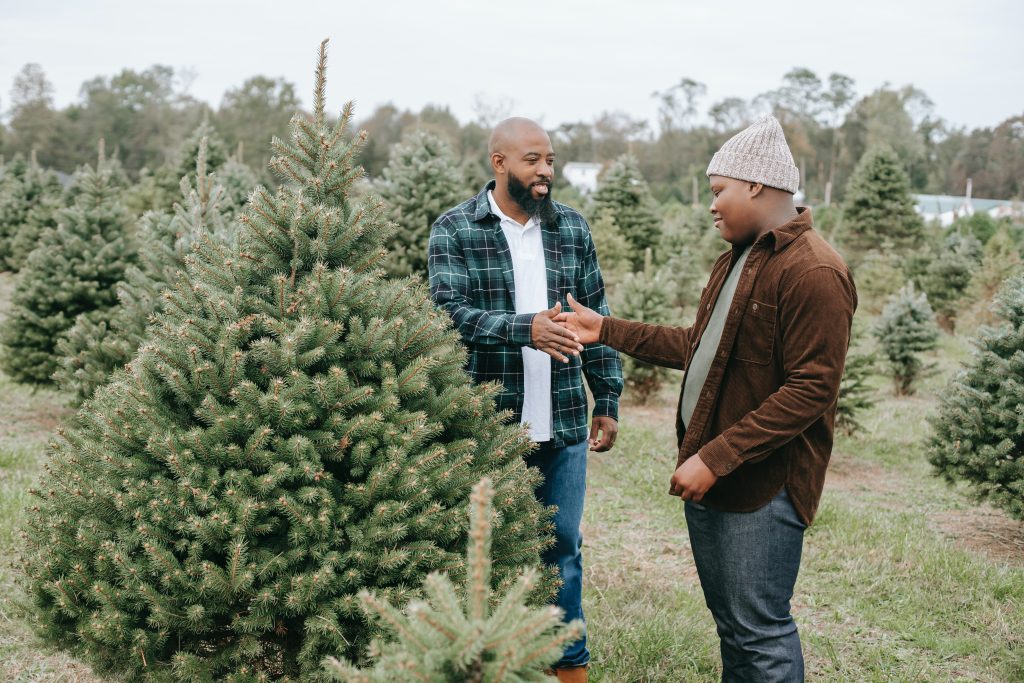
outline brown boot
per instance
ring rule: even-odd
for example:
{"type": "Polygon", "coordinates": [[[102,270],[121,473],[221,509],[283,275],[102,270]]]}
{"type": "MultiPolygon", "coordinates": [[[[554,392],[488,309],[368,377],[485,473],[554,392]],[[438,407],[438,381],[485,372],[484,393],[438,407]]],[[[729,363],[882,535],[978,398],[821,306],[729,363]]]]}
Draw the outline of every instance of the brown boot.
{"type": "Polygon", "coordinates": [[[587,666],[580,666],[570,668],[556,669],[554,672],[557,678],[560,683],[587,683],[588,679],[587,666]]]}

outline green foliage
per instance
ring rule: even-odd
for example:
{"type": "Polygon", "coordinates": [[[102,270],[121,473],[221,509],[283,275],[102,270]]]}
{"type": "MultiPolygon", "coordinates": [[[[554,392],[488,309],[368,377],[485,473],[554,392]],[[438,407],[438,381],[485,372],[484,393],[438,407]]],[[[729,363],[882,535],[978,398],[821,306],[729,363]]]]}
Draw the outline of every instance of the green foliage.
{"type": "Polygon", "coordinates": [[[466,198],[466,184],[456,158],[447,142],[437,135],[420,129],[394,147],[379,187],[380,195],[389,209],[389,217],[400,226],[389,244],[389,254],[386,266],[389,275],[400,277],[415,274],[427,276],[427,246],[431,227],[437,217],[466,198]]]}
{"type": "Polygon", "coordinates": [[[976,212],[966,216],[961,217],[953,222],[951,229],[961,233],[973,235],[982,245],[986,244],[995,234],[999,228],[999,223],[986,212],[976,212]]]}
{"type": "Polygon", "coordinates": [[[669,305],[680,314],[698,303],[701,291],[701,284],[706,278],[706,274],[718,257],[728,246],[714,228],[707,211],[701,207],[686,206],[673,202],[664,207],[660,237],[654,260],[669,288],[669,305]]]}
{"type": "Polygon", "coordinates": [[[971,483],[979,498],[990,500],[1018,519],[1024,519],[1024,380],[1024,276],[1017,276],[1006,281],[998,295],[995,309],[1000,319],[999,326],[983,328],[975,341],[972,356],[961,371],[954,376],[941,396],[938,414],[929,420],[933,431],[928,441],[928,457],[937,472],[950,482],[961,480],[971,483]]]}
{"type": "Polygon", "coordinates": [[[636,158],[629,155],[623,155],[603,175],[599,188],[594,195],[594,205],[597,212],[608,212],[622,233],[632,246],[632,256],[635,268],[642,265],[645,250],[657,248],[660,224],[657,213],[655,200],[640,172],[636,158]]]}
{"type": "Polygon", "coordinates": [[[964,298],[969,306],[965,320],[972,325],[990,324],[996,320],[991,305],[996,294],[1005,281],[1024,270],[1024,265],[1019,248],[1010,236],[1008,230],[1004,228],[998,231],[985,246],[980,266],[973,273],[964,298]]]}
{"type": "Polygon", "coordinates": [[[17,272],[22,268],[28,255],[37,245],[38,240],[43,231],[56,226],[57,213],[63,205],[62,188],[54,173],[41,169],[34,159],[28,161],[17,155],[4,165],[0,179],[0,268],[17,272]]]}
{"type": "Polygon", "coordinates": [[[854,352],[852,348],[846,359],[844,371],[840,386],[835,423],[836,428],[847,434],[853,434],[863,428],[859,418],[874,407],[876,403],[869,381],[874,372],[877,361],[877,355],[873,353],[854,352]]]}
{"type": "Polygon", "coordinates": [[[875,314],[880,313],[886,302],[907,281],[902,269],[902,259],[892,249],[873,249],[864,254],[853,267],[861,310],[875,314]]]}
{"type": "Polygon", "coordinates": [[[525,599],[535,589],[539,576],[537,568],[526,568],[506,596],[492,595],[490,578],[492,571],[491,547],[495,512],[493,506],[494,492],[490,481],[486,478],[474,487],[470,500],[470,531],[466,556],[467,584],[462,594],[448,578],[438,573],[428,574],[424,584],[426,599],[411,602],[404,613],[386,599],[364,590],[359,596],[367,615],[379,623],[392,640],[375,639],[369,648],[369,659],[376,660],[372,668],[360,669],[348,661],[328,660],[327,667],[335,679],[349,683],[390,683],[407,679],[427,683],[539,683],[548,680],[542,671],[543,667],[558,659],[565,646],[583,635],[583,622],[576,620],[567,625],[562,622],[562,611],[555,606],[531,607],[525,599]]]}
{"type": "Polygon", "coordinates": [[[633,268],[632,251],[632,246],[619,228],[611,212],[606,210],[598,213],[591,224],[591,231],[602,274],[608,288],[613,290],[633,268]]]}
{"type": "MultiPolygon", "coordinates": [[[[655,270],[651,263],[651,253],[648,248],[644,270],[627,276],[614,292],[616,315],[626,319],[653,324],[666,324],[672,322],[677,311],[670,306],[670,294],[674,287],[664,270],[655,270]]],[[[669,372],[665,368],[634,359],[624,355],[622,360],[625,385],[628,394],[636,403],[645,404],[655,395],[669,372]]]]}
{"type": "Polygon", "coordinates": [[[918,245],[924,233],[924,223],[915,211],[908,177],[895,153],[890,149],[882,147],[869,150],[858,164],[850,181],[843,210],[841,237],[843,245],[854,255],[862,254],[871,249],[877,249],[887,242],[899,251],[918,245]]]}
{"type": "Polygon", "coordinates": [[[941,249],[929,259],[924,274],[919,283],[922,289],[927,295],[943,327],[952,331],[955,319],[963,307],[962,298],[982,259],[983,246],[976,237],[969,233],[952,232],[947,237],[941,249]]]}
{"type": "Polygon", "coordinates": [[[524,467],[529,437],[494,408],[495,385],[474,385],[463,370],[466,354],[447,316],[433,305],[423,284],[381,278],[385,241],[393,230],[380,203],[352,204],[346,192],[362,171],[353,163],[363,136],[349,136],[350,106],[334,124],[327,121],[324,103],[326,43],[321,48],[312,117],[294,116],[288,141],[274,140],[274,169],[286,182],[274,193],[259,187],[242,217],[237,249],[204,238],[185,265],[132,361],[94,394],[50,447],[50,461],[25,525],[23,573],[43,638],[74,650],[99,672],[152,681],[323,681],[325,655],[359,656],[374,634],[356,596],[365,588],[401,607],[430,572],[443,571],[463,579],[469,492],[484,475],[494,480],[501,517],[495,527],[493,585],[503,589],[514,581],[519,567],[538,564],[546,543],[545,514],[533,494],[538,478],[524,467]]]}
{"type": "Polygon", "coordinates": [[[19,383],[50,384],[60,358],[57,343],[60,336],[73,325],[77,316],[88,313],[94,323],[116,304],[115,285],[124,277],[127,267],[136,260],[136,248],[130,233],[130,218],[120,202],[121,189],[111,166],[103,157],[102,147],[99,162],[95,168],[86,166],[77,173],[73,186],[74,205],[60,212],[58,227],[45,230],[38,246],[29,256],[12,297],[12,311],[0,335],[0,367],[19,383]]]}
{"type": "Polygon", "coordinates": [[[146,213],[138,223],[139,263],[127,268],[125,280],[117,285],[118,305],[97,315],[82,315],[57,343],[61,363],[54,375],[55,382],[78,404],[90,397],[97,387],[105,383],[112,372],[130,360],[143,340],[146,327],[153,315],[163,310],[161,292],[176,280],[178,271],[185,269],[185,257],[197,243],[206,237],[226,246],[235,245],[236,225],[225,209],[226,191],[206,169],[206,141],[205,137],[199,147],[191,182],[188,175],[181,178],[180,187],[183,203],[174,205],[174,215],[152,211],[146,213]]]}
{"type": "Polygon", "coordinates": [[[892,296],[876,322],[874,332],[888,365],[897,396],[915,393],[914,383],[926,368],[919,357],[920,353],[935,348],[939,334],[934,315],[925,293],[916,291],[912,282],[892,296]]]}

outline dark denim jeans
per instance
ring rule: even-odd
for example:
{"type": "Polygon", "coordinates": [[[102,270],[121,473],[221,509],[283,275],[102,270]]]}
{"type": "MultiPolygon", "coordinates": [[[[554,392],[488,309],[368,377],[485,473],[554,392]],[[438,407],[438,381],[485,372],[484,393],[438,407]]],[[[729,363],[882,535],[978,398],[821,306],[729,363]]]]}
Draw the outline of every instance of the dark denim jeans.
{"type": "Polygon", "coordinates": [[[804,681],[804,666],[799,635],[790,611],[790,604],[800,565],[805,524],[800,520],[784,487],[766,506],[749,513],[724,512],[687,502],[685,512],[693,554],[707,605],[717,624],[723,668],[722,683],[793,683],[804,681]]]}
{"type": "MultiPolygon", "coordinates": [[[[556,505],[558,509],[554,518],[556,544],[544,553],[543,561],[558,568],[563,583],[555,602],[564,612],[565,622],[584,618],[581,601],[583,572],[581,548],[582,536],[580,529],[586,487],[587,441],[562,448],[554,448],[548,443],[539,443],[539,448],[526,457],[527,466],[539,468],[544,480],[535,493],[544,506],[556,505]]],[[[585,665],[589,662],[590,654],[586,646],[586,633],[580,640],[568,646],[554,668],[565,668],[585,665]]]]}

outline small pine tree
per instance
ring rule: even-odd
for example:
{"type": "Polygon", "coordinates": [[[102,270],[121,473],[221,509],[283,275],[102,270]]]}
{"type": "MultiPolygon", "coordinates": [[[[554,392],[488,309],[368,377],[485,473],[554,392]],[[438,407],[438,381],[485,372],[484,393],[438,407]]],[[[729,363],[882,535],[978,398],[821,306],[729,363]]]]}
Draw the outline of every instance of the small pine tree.
{"type": "Polygon", "coordinates": [[[874,392],[868,382],[874,372],[878,357],[873,353],[854,352],[851,350],[847,357],[840,387],[835,422],[836,428],[847,434],[851,434],[862,429],[859,417],[875,405],[874,392]]]}
{"type": "Polygon", "coordinates": [[[18,154],[5,165],[0,185],[0,268],[18,272],[24,265],[28,255],[38,244],[39,238],[45,230],[56,226],[57,213],[63,206],[62,194],[63,190],[54,172],[41,169],[33,156],[28,162],[18,154]]]}
{"type": "Polygon", "coordinates": [[[973,275],[977,270],[982,258],[983,247],[975,236],[952,231],[947,237],[943,246],[927,266],[920,283],[921,289],[925,292],[937,315],[940,325],[950,332],[954,331],[956,318],[962,307],[962,299],[973,275]]]}
{"type": "Polygon", "coordinates": [[[893,249],[883,248],[870,250],[859,259],[854,267],[854,271],[860,303],[859,308],[867,313],[877,314],[881,312],[885,304],[906,282],[906,278],[901,267],[901,258],[893,249]]]}
{"type": "Polygon", "coordinates": [[[867,151],[858,164],[849,182],[842,217],[841,242],[853,256],[858,256],[887,242],[891,243],[898,251],[920,244],[924,231],[924,223],[915,210],[908,177],[895,153],[885,146],[867,151]]]}
{"type": "Polygon", "coordinates": [[[391,683],[404,680],[426,683],[538,683],[548,680],[541,669],[557,659],[566,645],[578,639],[584,630],[580,619],[564,625],[561,610],[555,606],[531,607],[525,599],[535,589],[539,576],[537,569],[528,567],[504,597],[492,596],[490,576],[492,571],[491,547],[495,513],[493,507],[494,492],[489,479],[483,479],[473,490],[470,500],[470,530],[466,561],[468,580],[462,594],[448,578],[438,573],[429,574],[423,586],[427,600],[410,602],[404,614],[387,600],[367,591],[359,593],[363,608],[393,640],[375,639],[369,648],[369,658],[376,661],[371,669],[361,669],[347,661],[330,658],[326,666],[334,679],[348,683],[391,683]]]}
{"type": "Polygon", "coordinates": [[[204,138],[198,150],[194,187],[187,175],[181,179],[182,204],[176,204],[174,217],[153,211],[146,213],[138,223],[139,264],[128,267],[125,280],[117,285],[118,305],[90,315],[81,315],[57,344],[60,362],[54,378],[60,388],[70,395],[72,403],[79,404],[91,396],[97,387],[105,383],[112,372],[129,361],[143,340],[146,327],[152,316],[162,310],[161,292],[175,281],[178,271],[185,269],[185,257],[204,235],[226,246],[234,244],[236,228],[230,214],[223,209],[225,190],[207,171],[205,159],[206,147],[204,138]]]}
{"type": "Polygon", "coordinates": [[[601,179],[600,185],[594,196],[594,205],[597,212],[609,212],[619,229],[632,246],[632,254],[635,268],[639,269],[643,265],[644,254],[647,249],[656,249],[658,245],[660,223],[654,198],[640,172],[637,160],[632,155],[624,155],[614,162],[601,179]]]}
{"type": "Polygon", "coordinates": [[[933,432],[928,441],[928,458],[938,473],[950,482],[958,480],[970,482],[980,499],[988,499],[1018,519],[1024,519],[1024,374],[1024,274],[1007,280],[997,296],[995,310],[1001,320],[1000,326],[983,328],[975,341],[972,356],[963,369],[953,377],[940,399],[939,412],[930,421],[933,432]]]}
{"type": "Polygon", "coordinates": [[[937,344],[939,333],[934,314],[924,293],[916,291],[913,283],[909,283],[890,299],[876,323],[874,332],[889,366],[893,380],[896,395],[908,395],[914,393],[914,383],[926,368],[918,354],[933,349],[937,344]]]}
{"type": "MultiPolygon", "coordinates": [[[[615,292],[617,314],[627,319],[654,324],[665,324],[671,320],[674,312],[669,301],[672,285],[663,270],[655,270],[651,263],[651,250],[647,249],[644,271],[628,275],[615,292]]],[[[656,394],[667,376],[667,369],[629,357],[623,356],[623,376],[628,393],[636,403],[645,404],[656,394]]]]}
{"type": "Polygon", "coordinates": [[[1021,257],[1021,253],[1007,229],[1003,228],[998,231],[985,245],[980,266],[975,269],[965,293],[964,300],[967,305],[967,311],[963,317],[968,326],[976,327],[981,325],[993,323],[996,319],[992,306],[995,295],[1005,281],[1024,270],[1024,261],[1021,257]]]}
{"type": "Polygon", "coordinates": [[[97,670],[149,681],[321,681],[326,655],[359,656],[375,632],[362,613],[358,594],[364,587],[400,606],[415,596],[426,574],[441,570],[463,579],[469,491],[484,475],[492,478],[502,515],[494,530],[494,586],[512,584],[519,566],[536,565],[550,538],[534,490],[539,477],[524,466],[529,436],[494,407],[495,385],[473,385],[464,369],[466,353],[447,315],[435,307],[422,283],[383,280],[379,266],[392,228],[378,203],[352,204],[346,192],[362,171],[353,163],[366,136],[349,136],[350,105],[333,124],[325,111],[326,40],[321,46],[312,116],[294,115],[288,142],[275,139],[273,167],[285,182],[274,193],[259,187],[242,216],[237,249],[204,239],[186,259],[187,269],[164,294],[165,302],[133,360],[95,393],[51,446],[47,471],[25,520],[23,570],[43,638],[76,651],[97,670]]]}
{"type": "Polygon", "coordinates": [[[610,290],[614,289],[633,268],[632,247],[631,243],[626,239],[616,223],[612,214],[608,211],[600,211],[591,225],[591,231],[603,278],[610,290]]]}
{"type": "Polygon", "coordinates": [[[380,195],[390,210],[390,217],[399,227],[389,245],[389,256],[385,266],[390,275],[400,277],[416,274],[427,277],[427,246],[431,227],[438,216],[465,199],[466,184],[454,152],[444,138],[425,130],[417,130],[393,148],[379,188],[380,195]]]}
{"type": "Polygon", "coordinates": [[[0,335],[0,365],[14,381],[43,385],[50,384],[61,357],[57,347],[58,340],[81,314],[98,315],[116,304],[115,285],[124,277],[126,269],[136,260],[136,247],[130,232],[130,218],[120,202],[121,187],[116,181],[116,174],[104,157],[101,144],[99,161],[95,167],[85,166],[77,173],[73,185],[74,205],[60,212],[58,226],[43,233],[38,246],[30,255],[15,288],[9,317],[0,335]]]}

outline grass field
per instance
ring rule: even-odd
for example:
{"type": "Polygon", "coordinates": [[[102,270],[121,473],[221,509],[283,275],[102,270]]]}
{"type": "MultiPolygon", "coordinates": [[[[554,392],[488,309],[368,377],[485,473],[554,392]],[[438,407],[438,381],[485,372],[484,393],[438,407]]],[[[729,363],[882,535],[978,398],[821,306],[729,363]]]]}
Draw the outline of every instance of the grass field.
{"type": "MultiPolygon", "coordinates": [[[[893,398],[883,377],[877,380],[879,403],[864,421],[864,433],[838,439],[818,519],[808,532],[794,610],[802,634],[810,681],[1024,682],[1024,525],[988,507],[976,505],[965,490],[949,487],[932,476],[921,447],[929,415],[948,375],[968,351],[964,340],[947,336],[933,355],[939,366],[914,398],[893,398]]],[[[591,456],[585,525],[586,603],[593,657],[592,680],[611,683],[710,682],[719,680],[717,639],[696,578],[679,500],[665,494],[674,461],[672,416],[676,389],[670,385],[650,407],[624,406],[619,441],[612,453],[591,456]]],[[[0,375],[0,634],[0,681],[96,681],[88,668],[65,655],[41,649],[23,612],[11,562],[18,550],[18,531],[29,487],[44,466],[46,440],[66,411],[55,392],[26,390],[0,375]]],[[[0,274],[0,318],[13,288],[11,274],[0,274]]]]}

